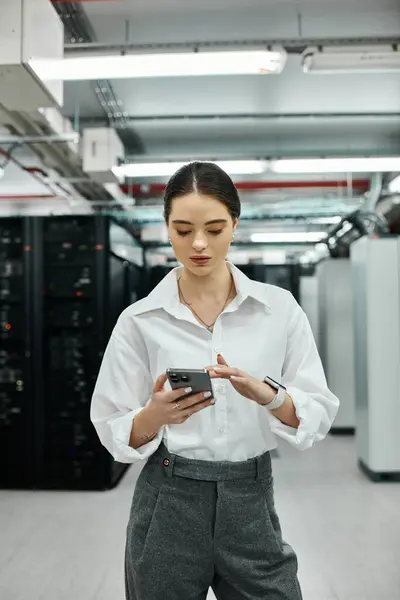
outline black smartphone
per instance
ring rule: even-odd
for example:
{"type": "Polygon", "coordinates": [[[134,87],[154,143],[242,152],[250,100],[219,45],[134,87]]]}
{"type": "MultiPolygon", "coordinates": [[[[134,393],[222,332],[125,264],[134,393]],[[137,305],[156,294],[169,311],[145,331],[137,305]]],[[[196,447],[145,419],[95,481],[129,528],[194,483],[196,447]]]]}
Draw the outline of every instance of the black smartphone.
{"type": "Polygon", "coordinates": [[[210,398],[213,396],[213,391],[211,379],[209,373],[206,369],[177,369],[169,368],[165,371],[172,389],[174,390],[182,388],[191,387],[193,391],[182,397],[184,398],[200,392],[211,392],[212,396],[210,398]]]}

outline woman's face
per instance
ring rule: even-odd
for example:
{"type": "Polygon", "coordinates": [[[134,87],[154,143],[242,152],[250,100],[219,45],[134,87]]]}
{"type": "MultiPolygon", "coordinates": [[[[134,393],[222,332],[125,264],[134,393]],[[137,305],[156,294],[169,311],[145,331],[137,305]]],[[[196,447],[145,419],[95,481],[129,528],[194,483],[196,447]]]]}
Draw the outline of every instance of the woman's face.
{"type": "Polygon", "coordinates": [[[175,198],[172,203],[168,227],[168,232],[176,258],[179,262],[196,275],[204,275],[208,274],[225,261],[232,238],[233,232],[237,224],[237,220],[233,221],[225,205],[221,202],[212,197],[194,193],[175,198]]]}

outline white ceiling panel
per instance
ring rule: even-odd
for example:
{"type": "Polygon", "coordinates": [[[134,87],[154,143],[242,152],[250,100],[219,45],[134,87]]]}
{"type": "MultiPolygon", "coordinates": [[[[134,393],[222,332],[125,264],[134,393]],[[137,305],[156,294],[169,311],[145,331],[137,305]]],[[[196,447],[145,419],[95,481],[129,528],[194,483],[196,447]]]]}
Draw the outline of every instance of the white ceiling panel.
{"type": "Polygon", "coordinates": [[[305,75],[301,70],[299,56],[291,56],[281,75],[212,77],[199,77],[129,80],[113,80],[114,89],[124,103],[125,109],[132,116],[167,115],[202,115],[242,113],[250,114],[269,113],[349,113],[400,112],[400,74],[305,75]]]}
{"type": "Polygon", "coordinates": [[[191,155],[196,156],[215,156],[250,155],[254,156],[283,155],[317,155],[325,153],[367,153],[396,154],[400,153],[400,119],[391,119],[384,123],[370,119],[363,119],[358,123],[348,119],[342,120],[321,120],[315,119],[290,121],[283,119],[278,121],[260,120],[226,121],[222,120],[196,121],[184,124],[177,121],[167,122],[147,122],[135,124],[135,130],[143,142],[147,153],[155,156],[182,157],[191,155]]]}
{"type": "Polygon", "coordinates": [[[309,0],[281,0],[277,1],[261,0],[208,0],[200,2],[196,0],[157,1],[147,0],[135,0],[135,2],[91,2],[83,4],[99,40],[106,43],[122,43],[125,39],[127,21],[129,25],[130,42],[136,44],[228,40],[277,38],[284,37],[300,37],[394,35],[398,35],[400,26],[400,3],[396,0],[309,0]]]}
{"type": "Polygon", "coordinates": [[[95,82],[80,81],[71,83],[67,81],[64,85],[64,96],[63,113],[70,118],[74,118],[76,114],[77,118],[93,117],[101,117],[106,114],[97,99],[93,86],[95,82]]]}

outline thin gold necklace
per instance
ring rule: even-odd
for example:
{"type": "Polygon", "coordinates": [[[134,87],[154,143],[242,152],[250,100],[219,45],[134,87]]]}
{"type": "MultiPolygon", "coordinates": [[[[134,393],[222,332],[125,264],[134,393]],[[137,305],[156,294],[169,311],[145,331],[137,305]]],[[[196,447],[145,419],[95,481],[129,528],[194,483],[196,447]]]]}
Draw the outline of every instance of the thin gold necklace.
{"type": "Polygon", "coordinates": [[[212,332],[216,321],[225,308],[228,303],[231,293],[233,285],[233,279],[231,275],[231,283],[227,297],[223,307],[217,316],[214,322],[210,325],[204,322],[201,318],[192,307],[185,299],[183,296],[180,285],[180,277],[178,280],[178,289],[180,298],[202,324],[206,327],[208,331],[212,332]]]}

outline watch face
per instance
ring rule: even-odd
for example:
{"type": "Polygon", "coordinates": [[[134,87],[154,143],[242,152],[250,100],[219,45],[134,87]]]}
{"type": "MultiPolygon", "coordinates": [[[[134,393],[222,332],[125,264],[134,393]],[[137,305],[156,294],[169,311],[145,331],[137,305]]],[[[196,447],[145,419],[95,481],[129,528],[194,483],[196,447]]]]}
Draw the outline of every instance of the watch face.
{"type": "Polygon", "coordinates": [[[279,390],[281,386],[280,385],[280,384],[270,377],[268,376],[266,377],[265,377],[264,381],[276,389],[279,390]]]}

